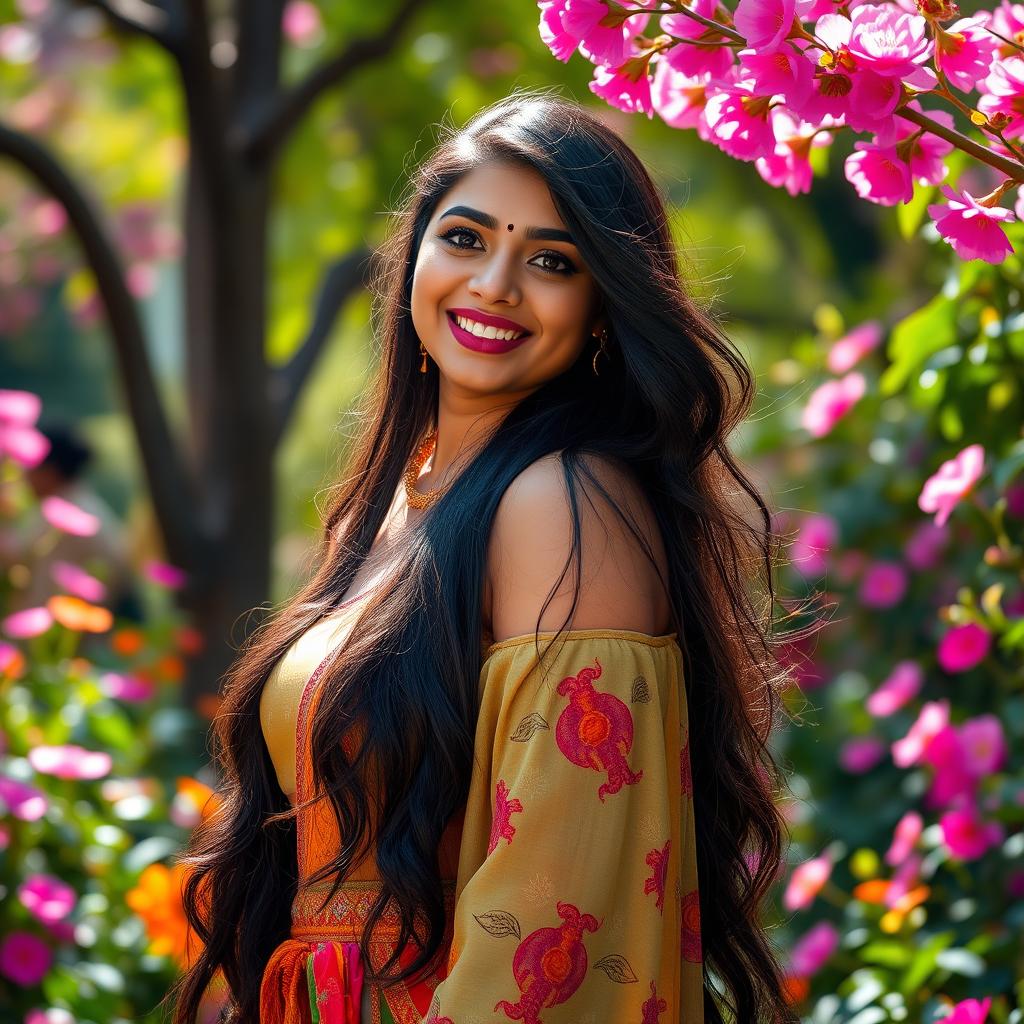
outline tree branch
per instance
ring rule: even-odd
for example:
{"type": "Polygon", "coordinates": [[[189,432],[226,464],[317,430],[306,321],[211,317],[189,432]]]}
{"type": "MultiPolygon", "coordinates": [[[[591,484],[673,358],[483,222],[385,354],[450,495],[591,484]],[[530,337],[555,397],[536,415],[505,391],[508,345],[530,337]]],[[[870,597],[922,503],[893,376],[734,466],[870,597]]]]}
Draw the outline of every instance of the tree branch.
{"type": "Polygon", "coordinates": [[[1016,181],[1024,183],[1024,165],[1002,156],[957,131],[931,119],[927,115],[908,106],[900,105],[895,111],[899,116],[940,137],[984,163],[1000,171],[1016,181]]]}
{"type": "Polygon", "coordinates": [[[270,379],[271,403],[275,410],[274,445],[282,437],[300,394],[321,353],[340,310],[351,295],[365,285],[370,251],[362,247],[345,256],[329,267],[323,275],[312,323],[305,339],[286,365],[272,371],[270,379]]]}
{"type": "Polygon", "coordinates": [[[136,429],[149,489],[162,526],[169,557],[182,567],[190,564],[195,552],[194,496],[190,492],[191,481],[180,460],[179,451],[168,424],[151,369],[144,332],[136,304],[127,287],[120,261],[89,201],[53,155],[35,139],[0,122],[0,153],[24,168],[46,192],[62,204],[96,282],[107,313],[128,410],[136,429]]]}
{"type": "Polygon", "coordinates": [[[176,52],[181,41],[180,26],[167,10],[145,0],[77,0],[81,5],[101,11],[114,27],[128,33],[143,36],[157,42],[171,52],[176,52]]]}
{"type": "Polygon", "coordinates": [[[246,159],[267,160],[282,148],[289,135],[324,91],[343,82],[365,65],[387,56],[398,43],[405,24],[425,0],[401,0],[390,20],[377,34],[352,41],[340,52],[322,64],[290,90],[278,95],[272,103],[252,111],[240,128],[237,145],[246,159]]]}

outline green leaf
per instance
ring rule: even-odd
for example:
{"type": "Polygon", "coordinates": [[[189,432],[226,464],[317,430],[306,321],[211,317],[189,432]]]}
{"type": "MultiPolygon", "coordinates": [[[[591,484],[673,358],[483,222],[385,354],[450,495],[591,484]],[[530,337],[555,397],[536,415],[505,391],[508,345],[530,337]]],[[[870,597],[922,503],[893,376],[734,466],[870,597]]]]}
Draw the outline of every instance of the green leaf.
{"type": "Polygon", "coordinates": [[[955,939],[955,933],[950,930],[935,935],[917,951],[913,962],[900,981],[898,987],[904,998],[909,1000],[917,991],[935,969],[939,953],[948,948],[955,939]]]}
{"type": "Polygon", "coordinates": [[[106,701],[89,710],[87,717],[89,727],[93,735],[106,747],[118,751],[129,751],[137,740],[129,719],[121,710],[111,703],[106,701]]]}
{"type": "Polygon", "coordinates": [[[1016,476],[1024,467],[1024,440],[1019,440],[1013,446],[1007,456],[998,462],[992,473],[993,480],[999,490],[1003,490],[1016,476]]]}
{"type": "Polygon", "coordinates": [[[956,339],[956,308],[954,302],[942,295],[938,295],[927,304],[898,323],[892,332],[888,346],[888,354],[891,364],[882,376],[880,382],[881,393],[887,396],[897,393],[930,356],[953,344],[956,339]]]}
{"type": "Polygon", "coordinates": [[[870,943],[861,949],[860,956],[866,962],[894,968],[904,967],[908,965],[913,954],[913,950],[904,943],[883,940],[870,943]]]}
{"type": "Polygon", "coordinates": [[[935,201],[936,187],[917,187],[910,202],[897,206],[897,223],[902,237],[908,240],[913,239],[925,218],[928,204],[935,201]]]}

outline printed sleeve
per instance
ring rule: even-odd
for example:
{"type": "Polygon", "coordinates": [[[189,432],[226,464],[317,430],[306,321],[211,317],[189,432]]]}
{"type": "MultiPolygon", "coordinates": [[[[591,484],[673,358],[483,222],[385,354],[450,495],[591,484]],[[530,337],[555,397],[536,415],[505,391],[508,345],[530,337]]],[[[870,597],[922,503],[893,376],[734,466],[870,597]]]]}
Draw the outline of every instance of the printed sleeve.
{"type": "Polygon", "coordinates": [[[611,630],[578,630],[563,634],[549,652],[544,650],[554,633],[541,633],[542,662],[537,659],[533,635],[493,646],[481,672],[481,709],[475,741],[475,760],[461,845],[452,943],[445,978],[436,986],[427,1024],[490,1024],[514,1020],[537,1024],[636,1022],[640,1024],[699,1024],[703,1021],[698,897],[684,690],[681,680],[681,653],[674,638],[611,630]]]}

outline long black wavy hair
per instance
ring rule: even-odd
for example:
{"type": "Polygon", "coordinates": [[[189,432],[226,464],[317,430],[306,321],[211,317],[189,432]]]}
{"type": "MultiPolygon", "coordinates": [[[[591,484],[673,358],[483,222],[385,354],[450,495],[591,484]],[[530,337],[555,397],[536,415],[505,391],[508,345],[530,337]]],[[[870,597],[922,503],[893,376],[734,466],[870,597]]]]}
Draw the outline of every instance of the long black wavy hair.
{"type": "Polygon", "coordinates": [[[421,239],[441,197],[470,169],[491,158],[516,162],[541,174],[597,285],[611,341],[611,359],[595,376],[589,343],[575,364],[512,407],[440,500],[421,518],[392,579],[369,598],[343,654],[328,666],[312,730],[312,766],[316,782],[328,794],[345,844],[323,874],[339,884],[372,842],[384,887],[363,938],[363,950],[388,900],[400,907],[403,924],[399,947],[416,935],[421,954],[403,971],[394,957],[367,978],[383,984],[420,975],[437,964],[446,921],[437,852],[443,830],[466,801],[472,764],[487,540],[498,502],[511,481],[534,461],[559,451],[575,521],[572,558],[579,565],[578,489],[597,483],[583,456],[605,457],[631,469],[654,509],[665,543],[674,626],[682,645],[690,722],[707,1021],[796,1021],[761,911],[781,865],[786,832],[776,801],[786,782],[767,745],[789,676],[778,651],[782,642],[773,577],[781,553],[766,503],[731,455],[726,440],[748,411],[756,389],[751,370],[712,317],[686,295],[662,198],[641,162],[620,137],[586,109],[548,93],[518,93],[485,109],[460,131],[449,130],[416,172],[376,265],[374,322],[380,364],[358,410],[359,433],[324,516],[322,541],[309,582],[245,642],[227,675],[214,738],[223,781],[221,810],[196,830],[186,856],[185,913],[204,948],[174,991],[176,1024],[192,1024],[202,994],[218,970],[227,978],[234,1024],[257,1024],[261,975],[274,947],[288,938],[290,908],[297,884],[295,821],[262,739],[258,703],[269,672],[291,643],[339,604],[371,547],[412,455],[436,421],[439,384],[436,363],[423,375],[410,310],[413,270],[421,239]],[[371,837],[364,771],[378,765],[381,808],[377,834],[371,837]],[[349,759],[339,739],[356,718],[366,723],[365,744],[349,759]]]}

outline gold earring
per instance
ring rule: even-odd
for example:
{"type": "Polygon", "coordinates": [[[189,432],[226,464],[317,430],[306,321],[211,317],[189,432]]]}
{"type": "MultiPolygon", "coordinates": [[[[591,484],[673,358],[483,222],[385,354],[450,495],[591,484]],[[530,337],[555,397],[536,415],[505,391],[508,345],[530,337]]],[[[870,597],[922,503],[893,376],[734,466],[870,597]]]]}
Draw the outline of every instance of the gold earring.
{"type": "Polygon", "coordinates": [[[608,340],[608,334],[607,329],[602,329],[601,333],[594,332],[591,337],[599,338],[600,342],[599,349],[595,352],[592,363],[592,370],[595,375],[600,375],[597,366],[597,360],[599,355],[604,354],[606,359],[610,358],[608,351],[606,347],[608,340]]]}
{"type": "Polygon", "coordinates": [[[422,361],[419,370],[420,373],[427,373],[427,353],[422,341],[420,341],[419,348],[422,357],[422,361]]]}

